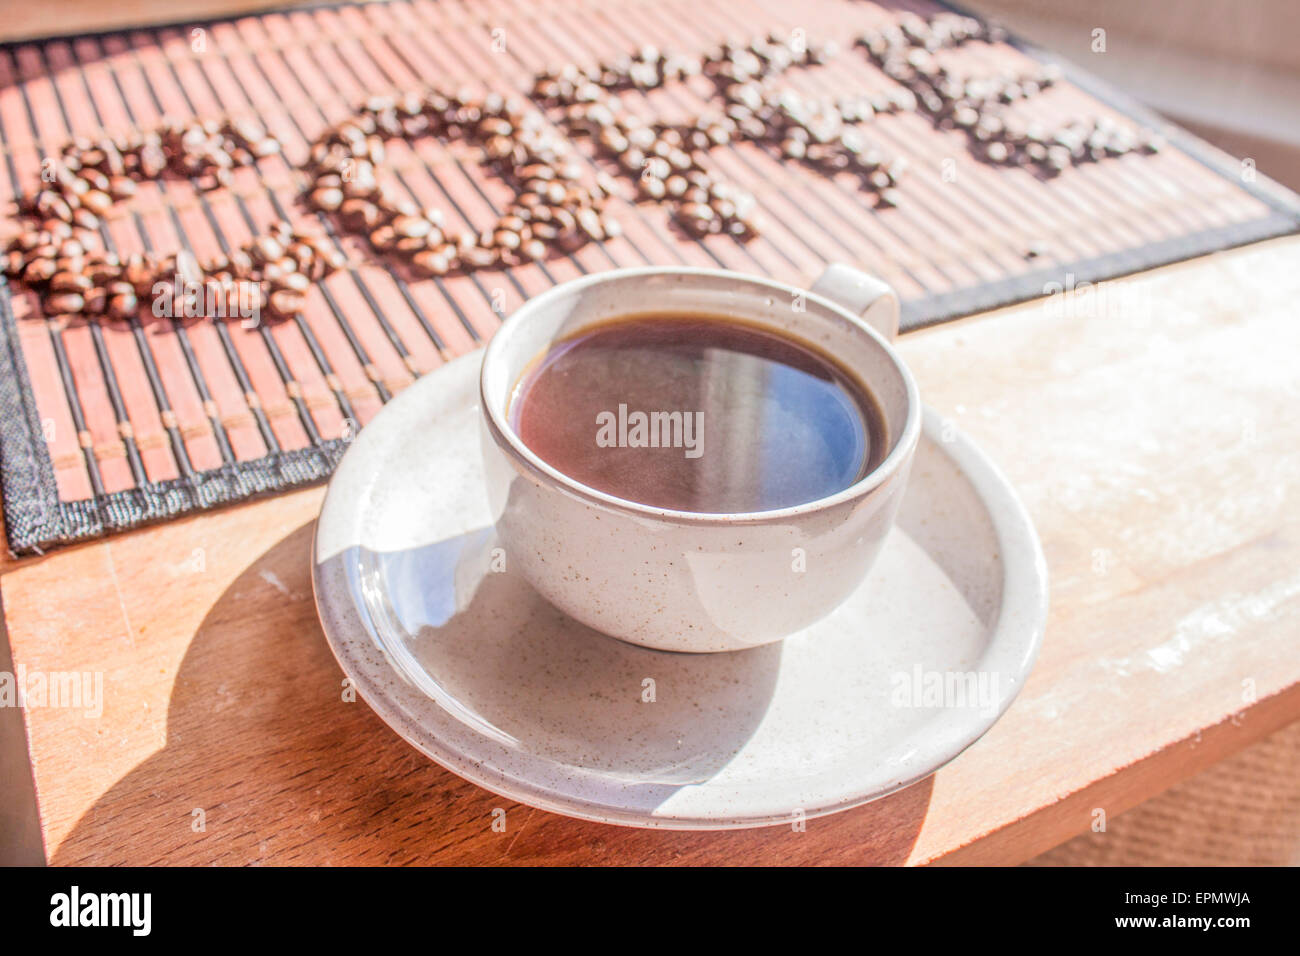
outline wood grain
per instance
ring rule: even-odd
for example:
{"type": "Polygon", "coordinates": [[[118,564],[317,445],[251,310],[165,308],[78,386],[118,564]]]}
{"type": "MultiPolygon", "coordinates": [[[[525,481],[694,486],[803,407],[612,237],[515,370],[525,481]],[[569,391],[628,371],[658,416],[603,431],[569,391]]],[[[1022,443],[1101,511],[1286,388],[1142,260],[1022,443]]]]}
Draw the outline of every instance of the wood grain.
{"type": "Polygon", "coordinates": [[[997,460],[1026,502],[1042,537],[1051,572],[1051,616],[1041,656],[1019,700],[987,736],[926,782],[869,806],[810,822],[804,834],[783,828],[715,834],[642,831],[577,822],[504,801],[445,772],[404,744],[361,702],[344,702],[341,677],[316,622],[308,568],[312,523],[323,493],[316,488],[0,566],[0,589],[16,666],[39,671],[102,671],[106,695],[101,718],[70,709],[28,708],[26,719],[46,850],[53,863],[1016,863],[1089,829],[1101,809],[1110,818],[1300,716],[1300,427],[1294,413],[1300,393],[1300,332],[1292,306],[1300,295],[1300,238],[1288,238],[1173,266],[1103,286],[1090,296],[1048,299],[906,336],[901,346],[927,401],[970,434],[997,460]],[[497,807],[506,810],[505,833],[490,827],[497,807]],[[194,831],[195,809],[204,813],[205,830],[194,831]]]}

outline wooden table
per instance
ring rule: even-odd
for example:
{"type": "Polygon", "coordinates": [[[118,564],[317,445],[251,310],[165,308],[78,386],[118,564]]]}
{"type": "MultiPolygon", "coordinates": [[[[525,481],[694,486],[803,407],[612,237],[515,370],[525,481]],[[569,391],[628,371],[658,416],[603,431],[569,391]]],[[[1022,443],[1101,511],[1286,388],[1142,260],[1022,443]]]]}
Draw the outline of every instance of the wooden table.
{"type": "Polygon", "coordinates": [[[388,731],[363,702],[350,703],[314,615],[308,554],[322,490],[311,489],[0,566],[0,589],[15,665],[31,671],[102,671],[105,703],[98,719],[72,709],[28,708],[27,731],[47,855],[52,863],[1016,863],[1096,825],[1300,716],[1300,322],[1300,236],[1195,260],[1102,286],[1090,295],[1051,298],[905,336],[902,347],[927,400],[982,444],[1014,482],[1039,527],[1051,571],[1051,613],[1041,657],[1020,698],[987,736],[931,779],[871,805],[810,822],[805,833],[779,828],[711,834],[642,831],[578,822],[507,802],[440,769],[388,731]],[[497,807],[506,809],[505,833],[491,827],[497,807]]]}

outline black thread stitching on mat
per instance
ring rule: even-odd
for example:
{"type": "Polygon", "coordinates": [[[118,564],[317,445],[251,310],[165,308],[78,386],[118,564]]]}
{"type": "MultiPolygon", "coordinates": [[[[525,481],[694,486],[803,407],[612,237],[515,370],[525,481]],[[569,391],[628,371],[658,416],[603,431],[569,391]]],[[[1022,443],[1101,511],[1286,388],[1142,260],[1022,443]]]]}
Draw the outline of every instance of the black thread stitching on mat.
{"type": "Polygon", "coordinates": [[[63,540],[64,535],[52,461],[44,441],[44,434],[21,348],[7,280],[0,279],[0,336],[4,345],[0,350],[0,481],[3,487],[3,508],[11,549],[15,553],[38,551],[41,545],[63,540]]]}

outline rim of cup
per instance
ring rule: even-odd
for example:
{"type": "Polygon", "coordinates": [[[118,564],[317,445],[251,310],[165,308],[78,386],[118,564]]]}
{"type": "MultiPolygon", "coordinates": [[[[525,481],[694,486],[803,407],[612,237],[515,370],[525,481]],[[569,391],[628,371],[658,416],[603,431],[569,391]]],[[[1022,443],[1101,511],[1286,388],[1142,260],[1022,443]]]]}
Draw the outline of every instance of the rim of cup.
{"type": "MultiPolygon", "coordinates": [[[[922,411],[918,389],[911,373],[891,343],[865,321],[831,299],[802,288],[774,280],[717,269],[665,266],[653,266],[608,270],[557,285],[523,304],[497,328],[485,351],[479,382],[480,400],[487,423],[494,439],[535,475],[585,501],[629,515],[688,525],[750,524],[775,522],[830,508],[863,496],[888,482],[904,464],[919,439],[922,425],[922,411]],[[836,314],[879,346],[900,376],[906,393],[907,409],[903,428],[883,461],[859,480],[833,494],[795,505],[773,510],[746,512],[697,512],[660,508],[602,492],[577,480],[546,462],[527,446],[508,421],[509,402],[518,383],[511,382],[500,408],[488,399],[487,380],[493,366],[501,361],[510,344],[511,332],[523,326],[529,313],[542,309],[553,300],[599,283],[663,274],[719,278],[762,289],[800,295],[836,314]]],[[[804,342],[797,334],[787,336],[804,342]]]]}

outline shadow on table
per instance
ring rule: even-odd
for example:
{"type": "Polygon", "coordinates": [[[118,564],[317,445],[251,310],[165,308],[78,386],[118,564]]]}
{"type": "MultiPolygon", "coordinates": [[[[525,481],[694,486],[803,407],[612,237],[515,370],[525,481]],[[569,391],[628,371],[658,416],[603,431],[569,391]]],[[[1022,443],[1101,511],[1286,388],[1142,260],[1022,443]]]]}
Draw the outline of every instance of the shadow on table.
{"type": "Polygon", "coordinates": [[[932,786],[930,779],[873,803],[807,824],[807,833],[784,826],[729,832],[654,831],[581,822],[523,806],[476,787],[434,764],[399,738],[361,701],[344,703],[343,677],[320,630],[310,587],[311,523],[293,532],[249,565],[213,606],[193,639],[173,684],[164,748],[135,767],[94,803],[52,855],[53,864],[442,863],[898,863],[907,859],[927,812],[932,786]],[[504,833],[492,829],[498,807],[506,812],[504,833]]]}

